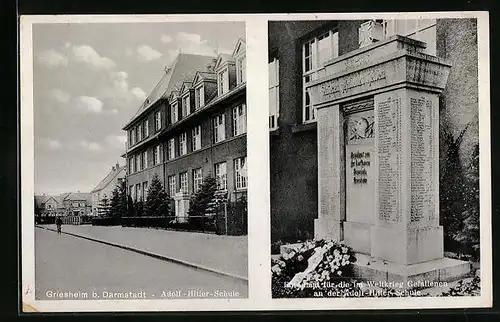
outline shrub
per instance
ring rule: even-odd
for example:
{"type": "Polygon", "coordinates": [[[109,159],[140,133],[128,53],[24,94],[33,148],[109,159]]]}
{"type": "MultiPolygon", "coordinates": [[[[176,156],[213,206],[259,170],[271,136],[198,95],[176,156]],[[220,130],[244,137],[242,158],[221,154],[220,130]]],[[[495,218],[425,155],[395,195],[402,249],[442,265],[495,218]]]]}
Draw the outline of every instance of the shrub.
{"type": "Polygon", "coordinates": [[[441,293],[440,296],[480,296],[480,277],[476,275],[472,280],[468,281],[460,280],[457,285],[444,292],[441,293]]]}

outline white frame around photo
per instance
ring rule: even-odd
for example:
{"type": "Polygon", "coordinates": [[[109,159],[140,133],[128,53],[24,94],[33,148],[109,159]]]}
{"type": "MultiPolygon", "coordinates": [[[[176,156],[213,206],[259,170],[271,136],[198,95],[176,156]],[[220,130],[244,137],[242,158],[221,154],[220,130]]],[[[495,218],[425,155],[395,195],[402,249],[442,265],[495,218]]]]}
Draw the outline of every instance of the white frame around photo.
{"type": "MultiPolygon", "coordinates": [[[[491,307],[492,303],[491,171],[490,152],[490,113],[489,16],[487,12],[447,12],[385,13],[267,14],[151,15],[69,15],[21,16],[20,21],[20,92],[21,214],[22,302],[40,312],[96,312],[113,311],[117,312],[158,311],[252,311],[297,310],[364,310],[454,308],[470,308],[491,307]],[[122,300],[35,300],[35,245],[33,212],[34,179],[35,175],[34,162],[33,61],[33,25],[41,23],[65,24],[70,23],[103,23],[188,22],[193,21],[201,22],[218,21],[229,21],[246,22],[246,87],[247,179],[246,186],[248,193],[248,299],[192,299],[122,300]],[[270,224],[270,192],[269,163],[270,151],[268,61],[268,22],[279,20],[347,20],[374,19],[407,19],[412,18],[430,19],[445,18],[477,18],[479,98],[480,192],[481,295],[476,297],[376,298],[343,298],[271,299],[270,224]]],[[[187,185],[191,184],[191,174],[187,174],[187,185]]],[[[279,107],[275,112],[279,116],[279,107]]]]}

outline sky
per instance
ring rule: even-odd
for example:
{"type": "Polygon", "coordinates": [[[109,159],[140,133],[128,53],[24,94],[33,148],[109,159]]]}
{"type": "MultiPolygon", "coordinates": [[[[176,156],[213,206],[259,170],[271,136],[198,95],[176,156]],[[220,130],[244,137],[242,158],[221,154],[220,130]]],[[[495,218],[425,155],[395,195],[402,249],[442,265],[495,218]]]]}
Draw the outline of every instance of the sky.
{"type": "Polygon", "coordinates": [[[241,22],[172,22],[168,23],[107,23],[33,24],[33,75],[35,154],[35,193],[55,195],[65,192],[90,192],[109,172],[115,163],[126,164],[121,156],[125,150],[126,135],[122,128],[141,106],[145,98],[158,82],[165,70],[179,52],[199,54],[231,53],[239,37],[245,40],[245,24],[241,22]]]}

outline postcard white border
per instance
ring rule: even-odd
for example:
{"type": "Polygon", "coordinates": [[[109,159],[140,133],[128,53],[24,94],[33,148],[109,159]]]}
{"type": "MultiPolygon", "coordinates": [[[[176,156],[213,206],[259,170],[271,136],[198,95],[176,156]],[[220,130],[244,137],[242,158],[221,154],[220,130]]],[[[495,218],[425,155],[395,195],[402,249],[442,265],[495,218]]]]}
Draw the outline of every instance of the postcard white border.
{"type": "Polygon", "coordinates": [[[489,12],[467,11],[460,12],[378,13],[278,14],[254,14],[250,15],[228,14],[166,15],[64,15],[46,16],[36,15],[22,16],[20,20],[21,142],[21,180],[22,288],[22,301],[42,312],[157,311],[223,311],[276,310],[333,310],[457,308],[492,307],[491,196],[489,53],[489,12]],[[246,21],[247,59],[248,70],[247,81],[248,125],[247,144],[249,187],[248,244],[249,299],[134,300],[112,301],[38,301],[34,299],[34,223],[33,219],[34,167],[32,25],[36,23],[120,23],[191,22],[196,21],[246,21]],[[267,86],[267,58],[268,54],[267,29],[269,20],[350,20],[376,18],[400,19],[409,18],[477,18],[478,34],[479,86],[479,106],[480,178],[481,272],[481,297],[422,298],[275,299],[271,299],[270,248],[270,228],[268,99],[267,86]]]}

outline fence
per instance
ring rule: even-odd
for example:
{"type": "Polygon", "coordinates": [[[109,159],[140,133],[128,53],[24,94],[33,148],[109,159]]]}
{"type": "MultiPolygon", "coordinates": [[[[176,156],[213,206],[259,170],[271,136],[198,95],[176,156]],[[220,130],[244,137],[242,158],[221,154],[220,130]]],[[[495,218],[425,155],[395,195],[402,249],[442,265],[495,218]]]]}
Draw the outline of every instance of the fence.
{"type": "Polygon", "coordinates": [[[97,226],[112,226],[135,227],[141,227],[170,229],[180,231],[188,231],[208,233],[212,233],[220,235],[247,235],[247,211],[246,202],[237,202],[224,203],[212,208],[212,212],[202,216],[193,216],[179,217],[175,216],[151,217],[142,216],[114,218],[112,217],[96,218],[92,219],[92,225],[97,226]]]}

